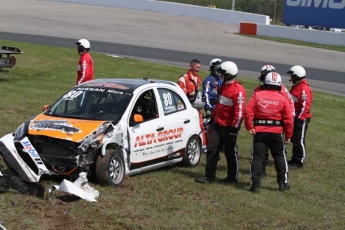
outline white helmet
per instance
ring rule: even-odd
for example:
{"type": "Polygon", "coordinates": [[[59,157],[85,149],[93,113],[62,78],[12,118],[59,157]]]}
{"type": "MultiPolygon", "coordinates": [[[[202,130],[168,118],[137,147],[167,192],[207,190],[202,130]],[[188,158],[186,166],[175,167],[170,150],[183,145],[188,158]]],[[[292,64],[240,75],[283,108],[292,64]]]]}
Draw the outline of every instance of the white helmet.
{"type": "Polygon", "coordinates": [[[270,72],[276,71],[275,70],[274,66],[270,65],[265,65],[261,68],[261,72],[260,72],[261,74],[259,78],[258,79],[263,82],[265,81],[265,76],[270,72]]]}
{"type": "Polygon", "coordinates": [[[79,39],[75,44],[79,46],[81,46],[85,48],[86,49],[90,49],[90,42],[86,39],[79,39]]]}
{"type": "Polygon", "coordinates": [[[195,100],[192,102],[192,106],[196,109],[198,110],[202,110],[204,108],[205,102],[204,103],[202,97],[202,93],[203,92],[199,91],[196,96],[195,100]]]}
{"type": "Polygon", "coordinates": [[[287,74],[295,76],[298,78],[302,78],[306,77],[306,73],[305,69],[301,66],[300,65],[296,65],[292,67],[287,71],[287,74]]]}
{"type": "Polygon", "coordinates": [[[230,61],[226,61],[222,63],[221,64],[217,69],[218,72],[223,75],[227,74],[232,76],[236,77],[238,73],[238,68],[236,64],[234,62],[230,61]]]}
{"type": "Polygon", "coordinates": [[[267,74],[265,78],[265,83],[263,84],[267,85],[276,86],[281,86],[281,80],[282,82],[280,74],[276,72],[271,72],[267,74]]]}
{"type": "Polygon", "coordinates": [[[292,81],[293,84],[295,84],[301,80],[306,77],[306,73],[305,69],[302,66],[296,65],[292,67],[287,71],[287,74],[289,74],[291,78],[290,81],[292,81]]]}
{"type": "Polygon", "coordinates": [[[214,70],[218,65],[222,63],[222,60],[218,58],[215,58],[211,60],[209,66],[210,64],[210,70],[214,70]]]}

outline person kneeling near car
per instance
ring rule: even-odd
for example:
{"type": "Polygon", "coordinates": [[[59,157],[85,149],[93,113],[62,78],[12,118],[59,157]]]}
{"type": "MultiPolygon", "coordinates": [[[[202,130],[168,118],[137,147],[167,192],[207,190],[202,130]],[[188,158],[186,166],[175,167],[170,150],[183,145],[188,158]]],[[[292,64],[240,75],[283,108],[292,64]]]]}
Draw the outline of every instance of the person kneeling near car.
{"type": "Polygon", "coordinates": [[[259,192],[260,182],[262,174],[262,162],[268,147],[272,155],[277,173],[277,181],[279,185],[279,190],[284,191],[290,188],[290,184],[288,182],[288,170],[286,158],[285,143],[290,142],[293,130],[293,115],[288,99],[280,93],[281,87],[281,76],[276,72],[267,73],[263,87],[263,90],[253,93],[245,109],[245,127],[253,137],[253,142],[250,173],[251,173],[251,192],[259,192]],[[284,131],[285,133],[285,142],[284,144],[284,131]]]}

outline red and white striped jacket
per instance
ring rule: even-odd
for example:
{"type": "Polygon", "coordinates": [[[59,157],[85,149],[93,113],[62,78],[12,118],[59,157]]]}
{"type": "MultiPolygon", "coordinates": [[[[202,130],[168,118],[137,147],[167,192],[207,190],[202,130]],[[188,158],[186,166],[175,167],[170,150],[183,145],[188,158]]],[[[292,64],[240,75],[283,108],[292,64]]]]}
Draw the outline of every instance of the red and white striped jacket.
{"type": "Polygon", "coordinates": [[[221,87],[218,101],[213,112],[214,120],[215,123],[221,126],[230,126],[239,129],[243,120],[244,111],[245,109],[246,95],[246,91],[244,87],[236,79],[232,82],[224,82],[221,87]]]}
{"type": "Polygon", "coordinates": [[[290,93],[292,96],[294,103],[296,116],[295,117],[301,120],[304,120],[308,118],[311,118],[312,115],[310,110],[312,105],[313,97],[312,90],[306,79],[302,79],[299,83],[293,85],[290,91],[290,93]]]}
{"type": "Polygon", "coordinates": [[[94,79],[94,77],[93,62],[91,56],[88,52],[85,52],[81,54],[78,64],[77,73],[78,77],[77,78],[76,85],[78,85],[80,84],[94,79]]]}
{"type": "MultiPolygon", "coordinates": [[[[295,112],[294,103],[292,96],[288,90],[285,85],[282,84],[281,86],[281,90],[279,92],[288,99],[289,103],[293,116],[295,116],[295,112]]],[[[258,92],[262,90],[263,90],[263,88],[261,84],[260,86],[259,86],[255,88],[253,93],[258,92]]]]}
{"type": "Polygon", "coordinates": [[[261,132],[267,132],[281,134],[285,131],[285,135],[288,139],[292,137],[293,127],[293,117],[289,103],[287,98],[277,91],[271,90],[263,90],[253,93],[246,107],[245,112],[245,125],[247,130],[250,130],[254,128],[256,133],[261,132]]]}

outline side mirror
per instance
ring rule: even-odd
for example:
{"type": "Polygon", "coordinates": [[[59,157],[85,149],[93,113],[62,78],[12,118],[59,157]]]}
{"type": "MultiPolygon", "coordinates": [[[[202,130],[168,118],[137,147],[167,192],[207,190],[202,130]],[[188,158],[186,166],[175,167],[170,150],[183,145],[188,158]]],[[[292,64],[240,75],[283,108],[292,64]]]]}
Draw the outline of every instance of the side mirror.
{"type": "Polygon", "coordinates": [[[134,118],[133,116],[134,119],[133,119],[135,123],[142,123],[144,120],[142,115],[138,114],[134,114],[134,118]]]}
{"type": "Polygon", "coordinates": [[[42,112],[46,111],[50,106],[51,105],[44,105],[42,108],[42,112]]]}

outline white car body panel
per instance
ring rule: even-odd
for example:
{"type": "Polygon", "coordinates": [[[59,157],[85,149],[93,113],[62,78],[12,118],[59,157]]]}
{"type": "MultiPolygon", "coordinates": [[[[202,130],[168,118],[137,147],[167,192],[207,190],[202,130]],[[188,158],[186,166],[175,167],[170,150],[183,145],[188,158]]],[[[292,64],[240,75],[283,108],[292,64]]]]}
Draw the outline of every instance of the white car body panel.
{"type": "MultiPolygon", "coordinates": [[[[169,84],[157,82],[157,83],[144,84],[136,88],[133,92],[132,98],[118,123],[112,125],[107,120],[103,124],[109,123],[113,127],[112,131],[107,133],[102,136],[100,154],[105,155],[108,147],[112,145],[118,146],[122,152],[125,165],[125,174],[131,175],[175,164],[183,160],[184,149],[189,139],[193,136],[198,136],[201,144],[203,143],[199,121],[199,112],[192,107],[182,89],[175,83],[170,82],[169,84]],[[140,95],[147,90],[153,90],[158,111],[157,118],[132,125],[130,122],[130,117],[134,109],[135,104],[140,95]],[[163,106],[166,110],[170,105],[168,99],[169,93],[163,95],[168,97],[163,101],[158,88],[169,90],[179,96],[185,104],[171,113],[165,113],[163,106]]],[[[3,154],[10,154],[14,160],[11,164],[20,164],[22,171],[19,176],[24,180],[32,182],[38,182],[43,174],[56,174],[47,168],[40,157],[38,153],[27,137],[24,137],[20,142],[39,170],[37,174],[25,163],[16,149],[13,134],[8,134],[0,139],[0,149],[3,154]]],[[[96,130],[86,136],[82,140],[80,146],[89,146],[100,137],[96,130]]],[[[85,162],[81,162],[78,155],[76,161],[79,167],[83,167],[85,162]]],[[[52,121],[60,119],[59,117],[52,117],[52,121]]],[[[87,120],[80,120],[80,122],[87,122],[87,120]]],[[[67,125],[70,124],[67,117],[67,125]]],[[[81,133],[82,129],[75,133],[81,133]]],[[[77,129],[77,126],[70,127],[77,129]]]]}

